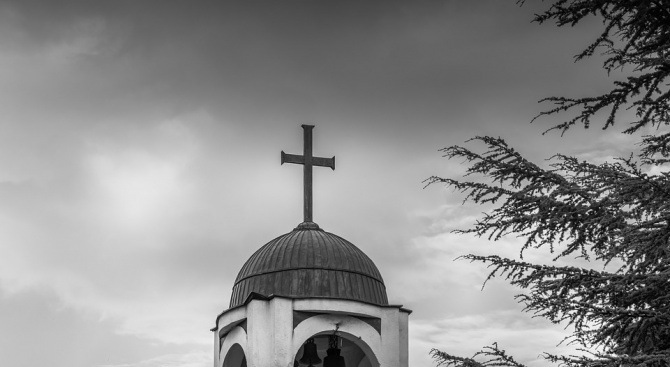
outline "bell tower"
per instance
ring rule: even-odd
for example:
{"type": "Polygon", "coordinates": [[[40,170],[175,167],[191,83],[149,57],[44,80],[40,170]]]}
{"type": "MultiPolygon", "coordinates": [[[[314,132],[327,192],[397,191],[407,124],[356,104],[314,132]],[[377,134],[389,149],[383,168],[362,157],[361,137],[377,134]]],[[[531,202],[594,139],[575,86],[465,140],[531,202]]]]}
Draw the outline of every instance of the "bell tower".
{"type": "Polygon", "coordinates": [[[302,125],[304,133],[304,155],[281,154],[281,163],[302,164],[304,173],[304,220],[293,230],[270,241],[255,252],[242,267],[234,283],[229,307],[216,317],[216,325],[212,330],[214,338],[214,367],[287,367],[310,366],[337,367],[408,367],[408,317],[411,311],[399,305],[389,304],[383,279],[374,262],[357,247],[341,237],[323,230],[312,220],[312,167],[317,166],[335,168],[335,157],[329,158],[313,157],[312,152],[312,125],[302,125]]]}

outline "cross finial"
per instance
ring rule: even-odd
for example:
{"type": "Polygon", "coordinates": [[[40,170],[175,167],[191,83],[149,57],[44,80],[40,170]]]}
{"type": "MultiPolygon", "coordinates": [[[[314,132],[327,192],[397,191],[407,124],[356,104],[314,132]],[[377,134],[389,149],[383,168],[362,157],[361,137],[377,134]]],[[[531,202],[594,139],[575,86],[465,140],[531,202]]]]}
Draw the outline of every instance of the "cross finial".
{"type": "Polygon", "coordinates": [[[302,126],[304,134],[304,152],[302,156],[298,155],[288,154],[281,152],[281,164],[287,163],[302,164],[304,172],[304,223],[309,224],[313,222],[312,215],[312,167],[315,166],[330,167],[333,171],[335,168],[335,157],[329,158],[313,157],[312,152],[312,133],[313,125],[303,125],[302,126]]]}

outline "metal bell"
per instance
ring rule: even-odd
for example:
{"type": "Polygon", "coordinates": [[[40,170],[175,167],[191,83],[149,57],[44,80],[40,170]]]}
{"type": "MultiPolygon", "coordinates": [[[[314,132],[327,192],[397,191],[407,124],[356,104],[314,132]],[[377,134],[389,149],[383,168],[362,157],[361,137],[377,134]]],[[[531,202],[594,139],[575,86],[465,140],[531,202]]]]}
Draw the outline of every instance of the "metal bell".
{"type": "Polygon", "coordinates": [[[344,357],[340,356],[341,349],[339,349],[338,345],[340,341],[339,337],[334,333],[333,335],[329,336],[329,348],[327,351],[327,357],[324,358],[324,367],[345,367],[345,362],[344,357]]]}
{"type": "Polygon", "coordinates": [[[340,356],[341,350],[336,348],[329,348],[327,351],[327,355],[324,359],[323,367],[346,367],[345,364],[344,357],[340,356]]]}
{"type": "Polygon", "coordinates": [[[304,345],[303,357],[298,361],[302,364],[307,364],[311,367],[315,364],[319,364],[323,361],[318,357],[317,351],[317,347],[315,343],[313,338],[309,338],[304,345]]]}

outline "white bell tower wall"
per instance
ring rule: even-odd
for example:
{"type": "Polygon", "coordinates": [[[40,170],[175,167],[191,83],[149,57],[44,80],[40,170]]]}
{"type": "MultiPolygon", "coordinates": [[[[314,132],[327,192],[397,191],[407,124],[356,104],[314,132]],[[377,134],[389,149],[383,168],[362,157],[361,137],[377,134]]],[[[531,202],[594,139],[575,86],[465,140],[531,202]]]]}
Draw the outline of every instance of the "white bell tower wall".
{"type": "MultiPolygon", "coordinates": [[[[252,295],[243,305],[226,311],[217,317],[217,327],[211,330],[214,332],[215,356],[214,367],[243,367],[236,358],[225,358],[236,345],[243,350],[245,357],[245,365],[249,367],[293,367],[298,352],[307,339],[321,336],[336,335],[355,344],[365,355],[360,364],[361,366],[408,367],[408,316],[412,311],[393,305],[374,305],[352,300],[314,298],[310,299],[294,299],[282,297],[252,295]]],[[[325,351],[319,351],[319,357],[324,359],[325,351]]]]}

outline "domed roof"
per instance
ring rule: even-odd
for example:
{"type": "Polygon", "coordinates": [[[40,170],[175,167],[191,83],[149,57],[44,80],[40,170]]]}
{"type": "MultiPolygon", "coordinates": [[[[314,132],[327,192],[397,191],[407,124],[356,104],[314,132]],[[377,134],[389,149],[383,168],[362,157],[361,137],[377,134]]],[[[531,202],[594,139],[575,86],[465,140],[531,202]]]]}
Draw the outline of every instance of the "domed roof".
{"type": "Polygon", "coordinates": [[[255,252],[243,266],[235,280],[230,303],[231,308],[242,305],[251,292],[255,292],[266,296],[275,295],[293,298],[323,298],[356,300],[379,305],[388,305],[387,295],[381,274],[370,258],[354,245],[341,237],[322,230],[314,223],[304,222],[291,232],[275,238],[255,252]]]}

